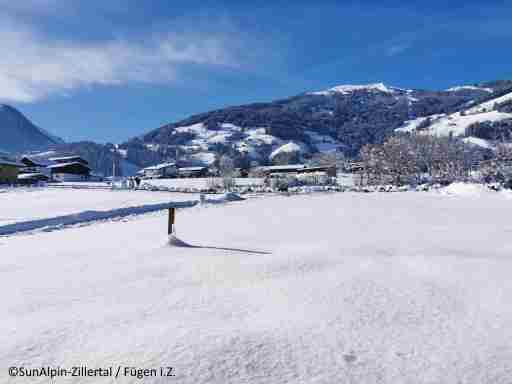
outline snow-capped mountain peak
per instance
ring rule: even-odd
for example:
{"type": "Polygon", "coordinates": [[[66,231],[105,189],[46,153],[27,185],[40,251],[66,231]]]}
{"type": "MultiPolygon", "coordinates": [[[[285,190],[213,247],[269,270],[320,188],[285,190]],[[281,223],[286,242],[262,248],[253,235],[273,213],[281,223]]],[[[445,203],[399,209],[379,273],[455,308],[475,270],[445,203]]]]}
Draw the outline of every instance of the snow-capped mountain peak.
{"type": "Polygon", "coordinates": [[[355,91],[367,91],[372,92],[376,91],[386,93],[394,93],[395,91],[393,87],[388,87],[383,83],[369,83],[371,84],[356,85],[348,84],[335,86],[326,90],[309,93],[315,95],[329,95],[337,93],[342,94],[349,94],[355,91]]]}

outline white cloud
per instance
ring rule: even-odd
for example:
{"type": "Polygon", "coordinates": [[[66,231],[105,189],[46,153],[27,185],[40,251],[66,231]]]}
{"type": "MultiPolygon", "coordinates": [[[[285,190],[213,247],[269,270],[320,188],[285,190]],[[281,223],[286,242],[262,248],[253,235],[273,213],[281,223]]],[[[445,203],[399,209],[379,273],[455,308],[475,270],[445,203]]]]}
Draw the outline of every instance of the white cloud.
{"type": "Polygon", "coordinates": [[[32,102],[54,94],[65,94],[74,89],[99,85],[120,85],[134,82],[147,83],[170,83],[174,81],[181,66],[193,64],[200,65],[237,66],[236,51],[231,46],[231,42],[226,36],[183,34],[168,33],[139,40],[114,40],[95,42],[81,42],[70,40],[56,40],[12,20],[0,19],[0,48],[2,55],[0,62],[0,101],[32,102]]]}
{"type": "Polygon", "coordinates": [[[411,47],[411,43],[397,43],[389,46],[386,50],[386,55],[390,57],[398,55],[402,53],[411,47]]]}

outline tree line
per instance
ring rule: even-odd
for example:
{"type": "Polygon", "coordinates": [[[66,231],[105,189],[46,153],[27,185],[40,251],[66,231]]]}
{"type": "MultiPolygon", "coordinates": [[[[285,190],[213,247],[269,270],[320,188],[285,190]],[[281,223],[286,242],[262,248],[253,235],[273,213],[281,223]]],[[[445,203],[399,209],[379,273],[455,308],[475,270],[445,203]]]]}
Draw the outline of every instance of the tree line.
{"type": "Polygon", "coordinates": [[[401,133],[389,137],[381,144],[367,144],[361,150],[359,156],[361,162],[358,173],[360,183],[372,185],[383,184],[392,184],[396,185],[430,183],[448,184],[455,181],[465,181],[477,179],[488,182],[499,181],[506,181],[509,177],[507,170],[512,160],[512,148],[504,144],[498,144],[494,150],[473,145],[451,135],[447,137],[439,137],[415,133],[401,133]]]}

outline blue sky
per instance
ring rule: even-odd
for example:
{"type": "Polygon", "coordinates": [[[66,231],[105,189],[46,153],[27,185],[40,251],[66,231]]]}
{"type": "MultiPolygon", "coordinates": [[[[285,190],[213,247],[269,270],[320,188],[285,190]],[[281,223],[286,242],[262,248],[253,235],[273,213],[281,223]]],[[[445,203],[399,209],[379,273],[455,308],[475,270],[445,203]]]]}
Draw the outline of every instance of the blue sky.
{"type": "Polygon", "coordinates": [[[495,79],[511,78],[512,5],[504,1],[387,1],[230,1],[190,0],[185,2],[120,0],[86,1],[62,0],[0,0],[0,46],[3,58],[0,62],[0,101],[17,107],[37,124],[68,141],[83,140],[119,142],[190,115],[226,106],[275,99],[343,84],[378,82],[401,87],[437,89],[495,79]]]}

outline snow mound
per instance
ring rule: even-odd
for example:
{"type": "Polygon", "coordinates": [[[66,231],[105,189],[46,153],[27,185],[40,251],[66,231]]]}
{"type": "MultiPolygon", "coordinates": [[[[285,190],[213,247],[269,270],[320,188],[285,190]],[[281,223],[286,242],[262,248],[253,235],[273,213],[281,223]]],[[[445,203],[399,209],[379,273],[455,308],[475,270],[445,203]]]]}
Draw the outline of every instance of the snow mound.
{"type": "Polygon", "coordinates": [[[458,196],[462,196],[477,197],[481,195],[482,193],[489,192],[489,189],[484,186],[485,185],[468,183],[457,182],[449,185],[438,192],[445,195],[458,196]]]}
{"type": "Polygon", "coordinates": [[[171,234],[169,237],[169,245],[177,247],[186,248],[193,248],[193,246],[178,238],[175,234],[171,234]]]}
{"type": "Polygon", "coordinates": [[[238,194],[233,192],[228,192],[223,194],[212,196],[211,196],[204,198],[203,202],[206,203],[217,204],[229,202],[240,201],[246,200],[238,194]]]}
{"type": "Polygon", "coordinates": [[[385,86],[383,83],[370,83],[372,84],[360,85],[351,85],[349,84],[336,86],[332,88],[326,90],[315,92],[309,94],[316,95],[329,95],[334,93],[349,94],[355,91],[359,91],[363,90],[370,91],[376,91],[386,93],[394,93],[394,90],[385,86]]]}

